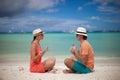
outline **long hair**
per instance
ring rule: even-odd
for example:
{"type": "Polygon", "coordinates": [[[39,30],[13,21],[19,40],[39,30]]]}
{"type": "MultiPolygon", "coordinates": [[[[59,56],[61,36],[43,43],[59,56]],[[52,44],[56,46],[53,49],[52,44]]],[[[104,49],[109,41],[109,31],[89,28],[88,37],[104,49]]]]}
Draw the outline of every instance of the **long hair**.
{"type": "Polygon", "coordinates": [[[35,35],[33,38],[33,42],[36,38],[36,37],[35,35]]]}

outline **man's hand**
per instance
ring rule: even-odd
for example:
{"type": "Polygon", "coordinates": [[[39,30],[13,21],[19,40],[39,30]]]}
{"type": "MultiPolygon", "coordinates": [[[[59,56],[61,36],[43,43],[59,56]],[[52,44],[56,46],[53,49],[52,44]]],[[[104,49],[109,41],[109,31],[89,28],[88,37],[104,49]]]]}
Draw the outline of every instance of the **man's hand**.
{"type": "Polygon", "coordinates": [[[77,48],[76,44],[73,44],[71,49],[70,50],[71,53],[74,54],[76,53],[74,52],[78,49],[77,48]]]}

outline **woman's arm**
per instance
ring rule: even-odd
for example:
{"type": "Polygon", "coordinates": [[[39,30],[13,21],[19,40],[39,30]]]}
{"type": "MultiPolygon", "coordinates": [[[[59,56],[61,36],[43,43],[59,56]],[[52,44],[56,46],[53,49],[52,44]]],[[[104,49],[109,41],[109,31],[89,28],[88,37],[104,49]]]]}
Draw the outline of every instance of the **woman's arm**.
{"type": "Polygon", "coordinates": [[[39,52],[39,55],[42,56],[48,51],[48,46],[47,46],[44,51],[39,52]]]}
{"type": "Polygon", "coordinates": [[[36,51],[35,53],[36,49],[36,45],[34,44],[32,44],[31,47],[31,56],[33,61],[36,61],[39,57],[44,55],[46,52],[47,50],[48,52],[48,47],[45,47],[47,48],[43,51],[39,52],[39,54],[37,55],[35,55],[36,51]]]}

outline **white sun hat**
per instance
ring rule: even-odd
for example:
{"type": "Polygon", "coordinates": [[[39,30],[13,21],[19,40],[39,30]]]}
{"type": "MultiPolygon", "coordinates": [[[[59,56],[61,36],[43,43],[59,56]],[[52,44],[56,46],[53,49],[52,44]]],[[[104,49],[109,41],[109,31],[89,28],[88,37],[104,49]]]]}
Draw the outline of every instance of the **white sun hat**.
{"type": "Polygon", "coordinates": [[[82,27],[78,27],[76,31],[76,34],[83,35],[83,36],[87,36],[87,33],[86,29],[82,27]]]}
{"type": "Polygon", "coordinates": [[[43,31],[39,28],[34,30],[33,31],[33,36],[35,36],[39,33],[43,33],[43,31]]]}

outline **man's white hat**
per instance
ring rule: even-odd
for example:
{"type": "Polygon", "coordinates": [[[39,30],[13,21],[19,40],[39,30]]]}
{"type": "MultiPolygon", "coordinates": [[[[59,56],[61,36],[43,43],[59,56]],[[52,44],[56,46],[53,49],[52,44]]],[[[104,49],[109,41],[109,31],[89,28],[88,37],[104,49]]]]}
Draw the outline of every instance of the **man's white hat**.
{"type": "Polygon", "coordinates": [[[82,27],[78,27],[76,31],[76,34],[83,35],[83,36],[87,36],[86,29],[82,27]]]}
{"type": "Polygon", "coordinates": [[[33,31],[33,36],[35,36],[39,33],[40,33],[44,32],[39,28],[34,30],[33,31]]]}

